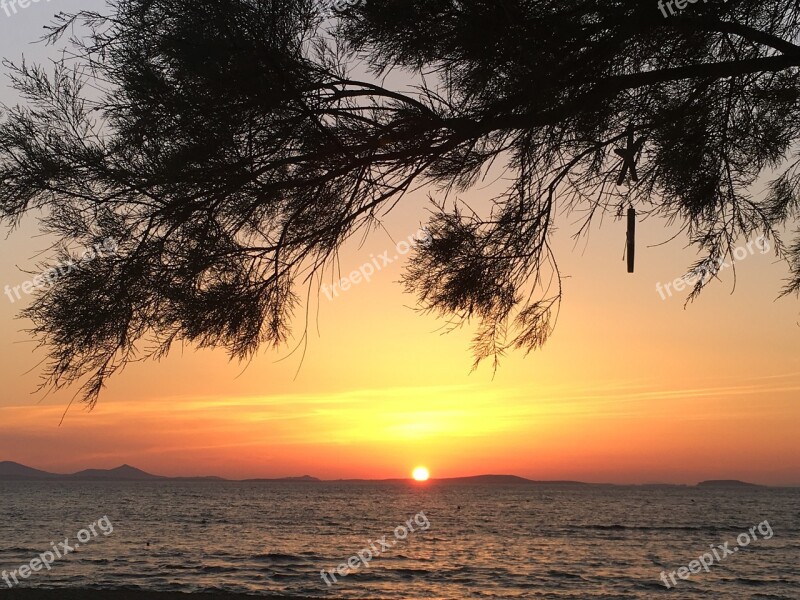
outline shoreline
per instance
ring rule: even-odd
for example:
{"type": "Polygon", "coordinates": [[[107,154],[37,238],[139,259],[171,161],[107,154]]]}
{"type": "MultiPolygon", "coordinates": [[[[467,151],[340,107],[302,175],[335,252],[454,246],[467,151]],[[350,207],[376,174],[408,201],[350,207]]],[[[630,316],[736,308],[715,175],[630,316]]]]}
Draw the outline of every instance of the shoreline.
{"type": "Polygon", "coordinates": [[[164,592],[130,589],[102,590],[98,589],[68,588],[14,588],[10,589],[0,588],[0,593],[4,599],[11,600],[252,600],[256,598],[260,600],[313,600],[308,598],[268,595],[256,595],[222,592],[198,592],[194,593],[172,592],[164,592]]]}

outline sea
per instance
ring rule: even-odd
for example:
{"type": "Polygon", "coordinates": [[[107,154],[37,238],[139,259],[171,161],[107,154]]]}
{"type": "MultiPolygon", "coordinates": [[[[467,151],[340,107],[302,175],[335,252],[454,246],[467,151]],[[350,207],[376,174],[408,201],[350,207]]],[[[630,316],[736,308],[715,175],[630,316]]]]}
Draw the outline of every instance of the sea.
{"type": "MultiPolygon", "coordinates": [[[[768,600],[800,600],[800,488],[725,488],[546,484],[524,485],[461,485],[444,483],[224,482],[50,482],[0,482],[0,572],[17,572],[17,587],[119,589],[192,592],[222,591],[304,598],[439,599],[492,598],[604,599],[705,598],[768,600]]],[[[7,583],[0,579],[0,599],[7,583]]]]}

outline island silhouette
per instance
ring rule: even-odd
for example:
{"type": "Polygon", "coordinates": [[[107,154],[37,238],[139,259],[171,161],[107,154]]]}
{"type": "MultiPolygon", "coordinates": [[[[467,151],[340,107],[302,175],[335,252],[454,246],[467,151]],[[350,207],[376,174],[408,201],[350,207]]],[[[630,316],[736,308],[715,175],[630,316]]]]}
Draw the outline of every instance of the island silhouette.
{"type": "MultiPolygon", "coordinates": [[[[0,481],[62,481],[66,480],[87,481],[167,481],[252,482],[339,483],[400,482],[409,482],[411,478],[363,479],[346,479],[324,480],[308,475],[293,477],[233,479],[214,476],[171,477],[152,474],[127,464],[111,469],[102,469],[90,468],[73,473],[63,474],[49,472],[11,461],[0,461],[0,481]]],[[[608,483],[591,483],[569,480],[534,480],[514,475],[490,474],[447,478],[431,478],[427,483],[444,483],[458,485],[551,485],[598,486],[621,485],[608,483]]],[[[698,483],[695,487],[705,488],[756,487],[767,487],[756,484],[735,480],[706,480],[698,483]]],[[[683,484],[657,483],[637,484],[641,487],[692,487],[683,484]]]]}

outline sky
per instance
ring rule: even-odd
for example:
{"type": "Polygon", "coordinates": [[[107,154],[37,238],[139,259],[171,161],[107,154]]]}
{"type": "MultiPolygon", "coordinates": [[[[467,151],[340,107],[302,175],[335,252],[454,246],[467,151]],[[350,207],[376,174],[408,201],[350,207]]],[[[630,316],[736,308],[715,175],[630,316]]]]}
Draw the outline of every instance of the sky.
{"type": "MultiPolygon", "coordinates": [[[[407,477],[415,465],[426,465],[434,478],[505,472],[535,479],[622,483],[694,483],[708,479],[738,479],[773,485],[800,485],[800,303],[794,297],[777,299],[789,269],[770,252],[742,252],[734,280],[729,268],[695,302],[684,309],[685,291],[660,295],[656,287],[682,276],[697,257],[684,238],[671,227],[655,218],[638,223],[636,272],[628,275],[622,258],[626,223],[609,219],[576,244],[577,216],[560,215],[553,245],[564,279],[564,299],[556,331],[543,350],[506,356],[495,373],[489,362],[473,372],[469,345],[474,326],[443,334],[443,322],[415,311],[415,298],[403,293],[399,281],[406,258],[395,244],[416,233],[426,217],[426,194],[441,197],[436,189],[419,190],[384,220],[385,231],[376,231],[365,243],[350,242],[340,255],[339,267],[346,275],[387,251],[393,262],[330,300],[323,292],[312,302],[306,347],[301,346],[306,314],[297,313],[293,345],[276,351],[266,348],[247,365],[229,361],[225,352],[176,347],[163,361],[133,364],[110,382],[93,412],[75,402],[61,421],[75,390],[36,394],[44,354],[14,315],[29,302],[0,295],[0,372],[5,385],[0,393],[0,458],[63,474],[87,468],[111,468],[126,463],[165,476],[217,475],[234,478],[312,475],[325,479],[407,477]]],[[[8,18],[0,9],[0,56],[41,60],[46,49],[29,45],[53,11],[102,7],[100,2],[55,1],[31,5],[8,18]]],[[[21,285],[48,243],[32,218],[0,241],[0,287],[21,285]]],[[[483,207],[494,189],[480,185],[462,198],[483,207]]],[[[0,101],[15,102],[2,67],[0,101]]]]}

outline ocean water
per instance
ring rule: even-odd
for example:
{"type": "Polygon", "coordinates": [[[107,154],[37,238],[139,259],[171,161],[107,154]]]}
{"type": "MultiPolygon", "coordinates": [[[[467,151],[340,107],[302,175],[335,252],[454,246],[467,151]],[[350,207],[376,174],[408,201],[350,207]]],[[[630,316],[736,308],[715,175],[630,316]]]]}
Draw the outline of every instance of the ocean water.
{"type": "Polygon", "coordinates": [[[671,598],[800,599],[800,489],[722,489],[536,485],[528,486],[491,486],[311,483],[222,483],[0,482],[0,570],[12,571],[66,539],[72,547],[79,531],[107,516],[114,530],[108,536],[95,524],[95,535],[68,555],[21,581],[19,587],[135,588],[170,591],[225,591],[321,598],[462,598],[638,599],[671,598]],[[730,553],[718,549],[719,561],[667,588],[660,576],[677,570],[727,541],[730,553]],[[334,569],[364,548],[383,552],[328,587],[319,571],[334,569]],[[736,536],[747,535],[749,544],[740,546],[736,536]]]}

